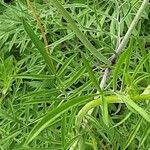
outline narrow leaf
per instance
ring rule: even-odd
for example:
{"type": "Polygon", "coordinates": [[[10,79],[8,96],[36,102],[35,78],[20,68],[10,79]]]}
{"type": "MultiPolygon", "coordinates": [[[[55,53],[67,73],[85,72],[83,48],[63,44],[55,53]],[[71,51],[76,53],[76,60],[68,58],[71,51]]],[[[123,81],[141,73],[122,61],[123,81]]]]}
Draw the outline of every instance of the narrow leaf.
{"type": "Polygon", "coordinates": [[[53,121],[62,114],[69,109],[77,105],[78,105],[83,102],[88,100],[89,99],[94,97],[96,95],[88,95],[86,96],[78,97],[68,101],[60,106],[54,109],[49,111],[34,127],[29,134],[24,144],[24,145],[28,145],[28,143],[29,143],[42,131],[53,121]]]}
{"type": "Polygon", "coordinates": [[[76,55],[74,55],[72,56],[65,61],[67,62],[64,62],[64,63],[58,71],[57,74],[59,76],[63,75],[62,74],[68,66],[72,61],[76,55]]]}
{"type": "Polygon", "coordinates": [[[58,10],[68,22],[77,36],[88,50],[96,57],[101,61],[105,63],[106,64],[110,64],[110,61],[105,57],[98,51],[97,50],[90,42],[86,37],[80,30],[79,27],[78,27],[73,19],[61,4],[61,3],[56,0],[50,0],[51,2],[58,10]]]}
{"type": "Polygon", "coordinates": [[[102,110],[102,118],[104,123],[108,128],[109,126],[109,119],[108,108],[108,104],[103,94],[102,95],[102,108],[101,106],[102,110]]]}
{"type": "Polygon", "coordinates": [[[81,57],[83,57],[83,61],[86,68],[88,72],[89,76],[89,77],[93,83],[94,85],[101,94],[102,91],[99,84],[98,83],[98,82],[91,67],[87,59],[83,56],[81,57]]]}
{"type": "Polygon", "coordinates": [[[142,66],[147,60],[148,58],[149,60],[150,53],[149,53],[143,57],[141,61],[137,66],[134,71],[133,75],[132,76],[132,81],[134,79],[142,66]]]}
{"type": "Polygon", "coordinates": [[[123,149],[124,150],[128,149],[127,148],[133,140],[135,137],[137,133],[140,128],[141,125],[143,121],[144,120],[140,118],[136,124],[134,128],[130,134],[123,149]]]}
{"type": "Polygon", "coordinates": [[[56,77],[53,75],[46,75],[42,74],[44,75],[40,74],[38,75],[36,74],[18,74],[13,76],[14,78],[27,79],[50,79],[48,80],[53,79],[56,77]]]}
{"type": "Polygon", "coordinates": [[[44,43],[42,43],[34,32],[30,25],[23,19],[23,21],[22,19],[23,25],[25,30],[29,36],[31,40],[34,44],[37,49],[38,49],[46,63],[48,67],[50,72],[55,73],[55,68],[53,64],[52,59],[51,59],[46,51],[44,43]]]}
{"type": "Polygon", "coordinates": [[[123,64],[126,57],[126,52],[125,52],[121,54],[115,66],[115,68],[113,74],[113,88],[115,92],[117,88],[117,80],[120,73],[121,71],[122,73],[121,68],[122,70],[122,64],[123,64]]]}
{"type": "Polygon", "coordinates": [[[149,135],[150,133],[150,124],[147,124],[147,126],[144,132],[143,131],[143,135],[141,137],[141,141],[139,143],[138,149],[142,146],[149,135]]]}
{"type": "Polygon", "coordinates": [[[121,100],[131,107],[137,112],[146,120],[150,123],[150,114],[147,113],[144,109],[140,107],[132,100],[131,100],[129,96],[121,95],[122,94],[117,94],[119,99],[121,100]]]}
{"type": "Polygon", "coordinates": [[[124,118],[119,122],[112,127],[113,128],[114,128],[121,125],[123,123],[132,115],[132,112],[130,112],[124,117],[126,118],[124,118]]]}

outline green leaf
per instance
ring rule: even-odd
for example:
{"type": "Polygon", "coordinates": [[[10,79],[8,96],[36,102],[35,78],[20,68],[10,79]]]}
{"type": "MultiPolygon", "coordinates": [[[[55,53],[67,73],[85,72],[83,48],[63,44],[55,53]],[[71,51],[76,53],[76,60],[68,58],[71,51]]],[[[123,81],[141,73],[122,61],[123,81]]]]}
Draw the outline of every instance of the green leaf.
{"type": "Polygon", "coordinates": [[[124,64],[125,63],[123,74],[122,82],[121,86],[121,90],[123,91],[123,87],[126,80],[125,81],[126,77],[126,76],[130,76],[128,74],[128,70],[130,63],[131,54],[133,50],[133,48],[134,42],[132,41],[134,41],[132,37],[130,39],[129,45],[126,51],[126,56],[124,64]]]}
{"type": "Polygon", "coordinates": [[[70,87],[71,85],[77,81],[80,77],[84,75],[85,69],[85,67],[81,67],[79,70],[75,70],[68,80],[66,82],[66,88],[70,87]]]}
{"type": "Polygon", "coordinates": [[[89,100],[89,99],[94,97],[96,95],[86,95],[88,96],[83,96],[75,98],[66,102],[60,106],[54,109],[49,111],[34,127],[29,134],[24,144],[24,145],[28,145],[28,143],[29,143],[42,131],[53,121],[62,114],[69,109],[77,105],[78,105],[83,102],[89,100]]]}
{"type": "Polygon", "coordinates": [[[8,141],[13,138],[20,134],[21,133],[23,129],[21,128],[16,131],[14,131],[5,137],[2,138],[0,142],[0,144],[1,144],[8,141]]]}
{"type": "Polygon", "coordinates": [[[65,61],[67,62],[64,62],[64,63],[58,71],[57,74],[59,76],[63,75],[62,74],[68,66],[72,61],[76,55],[76,54],[72,56],[65,61]]]}
{"type": "Polygon", "coordinates": [[[65,146],[64,150],[68,150],[72,145],[80,139],[81,135],[78,135],[74,137],[65,144],[65,146]]]}
{"type": "Polygon", "coordinates": [[[133,82],[133,84],[137,84],[144,79],[150,77],[150,74],[148,73],[144,73],[146,74],[143,74],[135,79],[133,82]]]}
{"type": "Polygon", "coordinates": [[[91,86],[92,82],[91,84],[91,81],[88,81],[81,86],[73,91],[72,97],[79,95],[80,93],[84,91],[91,86]]]}
{"type": "Polygon", "coordinates": [[[46,63],[50,72],[55,73],[55,68],[53,64],[52,59],[50,58],[48,53],[46,52],[45,45],[42,43],[34,32],[30,25],[23,19],[22,18],[22,22],[25,30],[29,36],[31,40],[34,44],[37,49],[38,49],[46,63]]]}
{"type": "Polygon", "coordinates": [[[141,137],[141,139],[139,143],[138,149],[142,146],[149,135],[150,133],[150,124],[147,124],[147,127],[146,127],[144,132],[143,133],[141,137]]]}
{"type": "Polygon", "coordinates": [[[127,148],[133,140],[135,137],[140,128],[141,124],[142,126],[143,119],[139,118],[139,119],[134,128],[130,134],[123,149],[124,150],[128,149],[127,148]]]}
{"type": "Polygon", "coordinates": [[[101,106],[102,110],[102,118],[104,123],[108,128],[109,126],[109,119],[108,108],[108,104],[103,94],[102,95],[102,108],[101,106]]]}
{"type": "Polygon", "coordinates": [[[67,127],[66,128],[67,123],[66,125],[67,119],[67,114],[65,113],[63,114],[62,115],[61,128],[61,136],[62,146],[64,149],[66,141],[67,127]]]}
{"type": "Polygon", "coordinates": [[[50,80],[55,79],[55,76],[53,75],[46,75],[38,74],[40,75],[32,74],[18,74],[13,76],[11,76],[15,78],[28,79],[34,79],[32,80],[37,79],[42,79],[40,80],[45,79],[49,79],[50,80]]]}
{"type": "Polygon", "coordinates": [[[144,109],[140,107],[132,100],[131,99],[129,96],[121,95],[122,94],[117,94],[118,98],[124,102],[132,108],[138,113],[146,120],[150,123],[150,114],[147,113],[144,109]]]}
{"type": "Polygon", "coordinates": [[[51,2],[58,10],[68,22],[77,36],[88,50],[96,57],[101,61],[105,63],[106,64],[110,64],[110,61],[105,57],[98,51],[97,50],[90,42],[86,37],[80,30],[79,27],[78,27],[73,19],[61,4],[61,3],[56,0],[50,0],[51,2]]]}
{"type": "Polygon", "coordinates": [[[102,137],[107,143],[111,144],[111,142],[107,135],[105,135],[104,130],[107,130],[108,128],[104,126],[101,125],[100,121],[95,118],[95,117],[89,115],[85,117],[89,120],[93,127],[95,127],[97,129],[98,135],[99,133],[101,137],[102,135],[102,137]]]}
{"type": "Polygon", "coordinates": [[[121,54],[115,66],[115,68],[113,72],[113,88],[115,92],[117,88],[117,80],[120,73],[121,71],[122,73],[121,68],[122,70],[122,66],[126,57],[126,52],[125,52],[121,54]]]}
{"type": "Polygon", "coordinates": [[[22,99],[26,99],[32,97],[42,97],[43,95],[43,97],[47,96],[50,97],[53,93],[53,95],[57,93],[57,94],[61,92],[57,89],[55,88],[52,89],[47,89],[37,90],[39,91],[36,90],[32,92],[28,92],[28,93],[23,95],[20,97],[17,98],[22,99]]]}
{"type": "MultiPolygon", "coordinates": [[[[88,61],[84,56],[85,55],[82,56],[84,64],[88,72],[90,78],[93,83],[99,92],[100,93],[103,95],[102,92],[102,91],[99,84],[98,83],[98,82],[90,65],[88,61]]],[[[109,126],[108,111],[108,106],[107,102],[104,98],[103,96],[102,100],[102,116],[103,120],[107,127],[108,126],[109,126]]]]}
{"type": "Polygon", "coordinates": [[[88,72],[89,76],[89,77],[93,83],[94,85],[101,94],[102,91],[99,84],[98,83],[98,82],[91,67],[88,61],[84,56],[85,55],[82,55],[83,61],[85,66],[88,72]]]}
{"type": "MultiPolygon", "coordinates": [[[[145,39],[140,39],[139,43],[139,47],[141,51],[142,56],[145,57],[147,54],[146,48],[145,50],[146,44],[145,39]]],[[[146,60],[144,64],[145,67],[148,73],[150,73],[150,67],[149,60],[146,60]]]]}
{"type": "Polygon", "coordinates": [[[132,112],[129,112],[123,119],[112,127],[113,128],[114,128],[120,125],[126,121],[132,114],[132,112]]]}
{"type": "Polygon", "coordinates": [[[62,98],[52,98],[54,99],[49,98],[45,98],[45,96],[42,100],[41,98],[42,97],[39,98],[28,100],[20,104],[21,105],[25,105],[34,104],[47,103],[58,102],[60,102],[64,99],[62,98]]]}
{"type": "Polygon", "coordinates": [[[133,74],[132,75],[132,80],[134,80],[134,79],[138,73],[143,64],[147,61],[148,58],[149,60],[150,53],[149,53],[143,57],[141,61],[136,67],[133,74]]]}
{"type": "Polygon", "coordinates": [[[63,42],[67,40],[69,40],[74,37],[74,33],[72,32],[67,35],[58,40],[48,46],[51,47],[53,49],[57,46],[63,42]]]}
{"type": "Polygon", "coordinates": [[[124,52],[120,55],[118,60],[115,66],[115,68],[113,74],[113,85],[114,91],[116,91],[117,85],[117,80],[121,71],[122,74],[122,65],[125,64],[124,70],[123,73],[123,81],[121,82],[124,82],[125,77],[129,66],[130,58],[133,44],[133,40],[131,37],[130,41],[129,46],[125,52],[124,52]]]}

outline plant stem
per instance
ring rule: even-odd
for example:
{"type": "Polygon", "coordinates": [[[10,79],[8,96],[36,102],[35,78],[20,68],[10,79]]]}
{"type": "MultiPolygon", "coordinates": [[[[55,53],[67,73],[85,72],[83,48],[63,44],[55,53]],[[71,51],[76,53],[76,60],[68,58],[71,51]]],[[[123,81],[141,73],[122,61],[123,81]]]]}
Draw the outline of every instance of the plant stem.
{"type": "MultiPolygon", "coordinates": [[[[97,99],[96,99],[92,101],[91,101],[84,106],[79,112],[76,119],[76,125],[79,127],[81,124],[83,118],[88,112],[90,110],[102,104],[102,100],[99,98],[97,99]]],[[[131,98],[132,100],[136,102],[142,102],[140,101],[150,100],[150,94],[142,94],[144,95],[140,95],[132,97],[131,98]]],[[[121,101],[119,97],[115,95],[111,95],[113,96],[106,96],[106,98],[105,98],[108,104],[109,103],[123,103],[125,102],[121,101]]]]}
{"type": "MultiPolygon", "coordinates": [[[[137,13],[136,14],[136,15],[133,20],[128,29],[128,30],[125,35],[123,39],[116,50],[116,54],[113,54],[110,58],[112,65],[114,65],[117,57],[124,49],[130,37],[130,34],[131,36],[133,30],[137,24],[144,10],[148,4],[149,2],[149,0],[143,0],[143,1],[137,13]]],[[[109,75],[110,69],[108,68],[106,68],[104,72],[104,74],[101,81],[100,85],[102,86],[99,86],[103,89],[104,88],[109,75]]]]}
{"type": "Polygon", "coordinates": [[[48,54],[50,51],[48,47],[48,43],[45,33],[43,25],[42,27],[42,22],[40,18],[37,14],[36,11],[32,5],[32,2],[29,0],[27,0],[27,4],[30,9],[32,12],[33,17],[34,17],[41,32],[41,34],[43,38],[45,46],[45,48],[48,54]]]}

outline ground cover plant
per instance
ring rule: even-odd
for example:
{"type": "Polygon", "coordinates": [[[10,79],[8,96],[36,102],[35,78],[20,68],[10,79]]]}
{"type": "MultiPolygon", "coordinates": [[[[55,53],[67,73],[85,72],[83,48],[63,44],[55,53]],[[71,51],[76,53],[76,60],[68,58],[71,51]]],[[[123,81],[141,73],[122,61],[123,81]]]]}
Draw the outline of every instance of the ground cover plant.
{"type": "Polygon", "coordinates": [[[1,0],[0,3],[0,150],[7,150],[75,150],[146,150],[150,149],[150,81],[150,5],[148,0],[80,0],[19,0],[5,1],[1,0]]]}

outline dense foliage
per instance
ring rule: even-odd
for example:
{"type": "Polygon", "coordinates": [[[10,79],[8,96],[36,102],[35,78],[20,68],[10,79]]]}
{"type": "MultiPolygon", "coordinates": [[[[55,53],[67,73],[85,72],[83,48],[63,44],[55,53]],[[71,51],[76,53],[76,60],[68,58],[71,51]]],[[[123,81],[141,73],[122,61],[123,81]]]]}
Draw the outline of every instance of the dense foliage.
{"type": "Polygon", "coordinates": [[[143,12],[121,54],[115,52],[128,30],[133,19],[141,5],[142,1],[136,0],[61,0],[33,0],[32,2],[23,0],[10,1],[12,2],[1,1],[0,4],[0,150],[26,150],[30,149],[35,150],[55,149],[72,150],[101,150],[119,150],[127,149],[132,150],[137,149],[146,150],[150,149],[150,104],[148,100],[150,99],[150,51],[150,4],[147,5],[143,12]],[[99,86],[104,74],[105,68],[109,68],[110,72],[106,82],[105,87],[99,86]],[[115,62],[110,62],[109,58],[114,54],[117,56],[115,62]]]}

